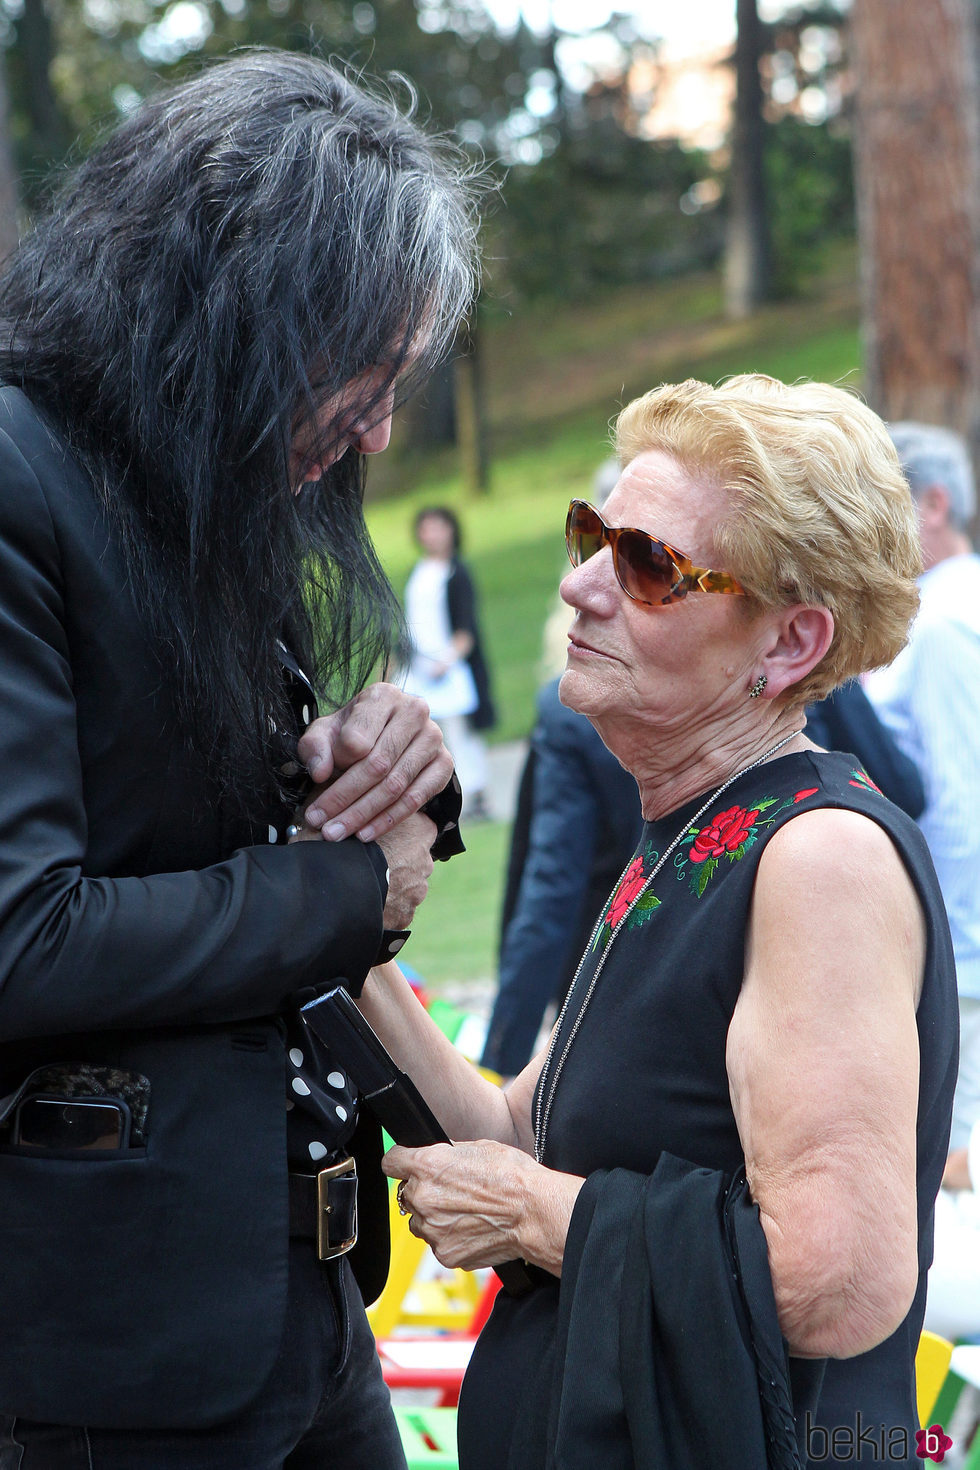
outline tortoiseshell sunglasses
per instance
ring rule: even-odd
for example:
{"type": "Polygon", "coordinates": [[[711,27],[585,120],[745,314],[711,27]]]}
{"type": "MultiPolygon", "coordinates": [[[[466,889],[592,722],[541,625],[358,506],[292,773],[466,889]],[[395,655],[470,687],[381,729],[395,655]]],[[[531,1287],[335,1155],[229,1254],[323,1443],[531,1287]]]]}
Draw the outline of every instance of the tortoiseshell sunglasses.
{"type": "Polygon", "coordinates": [[[694,566],[686,556],[640,529],[608,526],[592,505],[574,498],[569,505],[565,531],[567,552],[573,567],[577,567],[597,553],[605,543],[610,546],[615,574],[622,589],[632,600],[650,606],[666,605],[683,599],[688,592],[697,590],[732,595],[747,595],[733,575],[694,566]]]}

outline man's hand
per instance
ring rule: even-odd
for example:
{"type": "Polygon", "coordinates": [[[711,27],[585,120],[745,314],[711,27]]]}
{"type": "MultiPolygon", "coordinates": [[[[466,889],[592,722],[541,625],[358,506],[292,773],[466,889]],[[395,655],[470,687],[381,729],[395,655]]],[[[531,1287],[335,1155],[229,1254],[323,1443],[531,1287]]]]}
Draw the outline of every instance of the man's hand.
{"type": "Polygon", "coordinates": [[[379,683],[368,687],[341,709],[312,723],[298,742],[298,754],[318,788],[304,814],[305,822],[329,841],[338,841],[354,833],[365,842],[375,839],[412,815],[446,786],[453,772],[453,762],[424,701],[389,684],[379,683]]]}
{"type": "Polygon", "coordinates": [[[384,929],[406,929],[411,925],[416,909],[426,896],[429,877],[434,865],[429,851],[437,835],[436,825],[426,816],[420,813],[403,819],[394,830],[379,835],[376,840],[384,854],[388,865],[388,892],[383,917],[384,929]]]}

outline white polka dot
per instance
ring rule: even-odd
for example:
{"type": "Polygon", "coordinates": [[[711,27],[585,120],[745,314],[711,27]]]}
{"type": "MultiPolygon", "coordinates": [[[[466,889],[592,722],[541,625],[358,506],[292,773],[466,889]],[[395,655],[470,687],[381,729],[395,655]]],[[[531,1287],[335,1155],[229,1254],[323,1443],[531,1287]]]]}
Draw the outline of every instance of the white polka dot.
{"type": "Polygon", "coordinates": [[[390,883],[390,868],[386,866],[385,875],[385,881],[390,883]]]}
{"type": "Polygon", "coordinates": [[[310,1155],[313,1160],[323,1159],[328,1151],[325,1145],[317,1140],[308,1144],[308,1150],[310,1155]]]}
{"type": "Polygon", "coordinates": [[[346,1079],[343,1073],[336,1071],[331,1071],[328,1075],[326,1080],[329,1086],[335,1089],[343,1089],[346,1085],[346,1079]]]}
{"type": "Polygon", "coordinates": [[[288,1057],[293,1066],[297,1068],[301,1068],[304,1061],[304,1056],[302,1051],[298,1048],[293,1047],[289,1050],[288,1057]]]}
{"type": "Polygon", "coordinates": [[[295,1104],[291,1099],[287,1099],[285,1105],[288,1112],[294,1110],[295,1104]]]}
{"type": "Polygon", "coordinates": [[[393,955],[399,951],[403,946],[405,942],[405,938],[399,938],[392,941],[389,946],[389,954],[393,955]]]}
{"type": "Polygon", "coordinates": [[[310,724],[310,712],[308,704],[304,704],[301,713],[301,718],[304,725],[310,724]]]}
{"type": "Polygon", "coordinates": [[[269,843],[277,843],[279,834],[277,830],[274,826],[270,825],[268,829],[268,839],[269,843]]]}
{"type": "Polygon", "coordinates": [[[336,1114],[341,1121],[347,1121],[348,1117],[348,1113],[346,1108],[338,1104],[335,1108],[336,1114]]]}
{"type": "Polygon", "coordinates": [[[301,1096],[309,1096],[311,1091],[308,1085],[299,1077],[292,1079],[291,1085],[294,1092],[301,1096]]]}

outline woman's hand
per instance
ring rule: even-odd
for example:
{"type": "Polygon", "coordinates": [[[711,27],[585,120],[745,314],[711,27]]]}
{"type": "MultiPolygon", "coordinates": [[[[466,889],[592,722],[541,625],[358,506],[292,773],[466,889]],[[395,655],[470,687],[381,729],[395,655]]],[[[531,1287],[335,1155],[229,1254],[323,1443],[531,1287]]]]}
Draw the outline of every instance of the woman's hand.
{"type": "MultiPolygon", "coordinates": [[[[426,896],[429,878],[434,866],[430,850],[437,837],[437,827],[424,813],[417,813],[403,819],[394,830],[387,830],[375,839],[384,854],[388,867],[388,888],[383,914],[383,925],[386,930],[402,930],[410,927],[416,910],[426,896]]],[[[315,828],[301,824],[288,843],[318,841],[322,839],[315,828]]]]}
{"type": "Polygon", "coordinates": [[[327,840],[338,841],[354,833],[364,841],[372,840],[414,813],[446,786],[453,773],[453,762],[425,702],[390,684],[380,683],[369,686],[339,711],[312,722],[298,742],[298,755],[317,787],[304,815],[305,823],[327,840]]]}
{"type": "Polygon", "coordinates": [[[429,877],[434,865],[430,850],[437,837],[437,826],[424,814],[418,813],[404,819],[395,829],[376,838],[388,864],[388,890],[383,917],[385,929],[401,930],[410,927],[417,908],[426,896],[429,877]]]}
{"type": "Polygon", "coordinates": [[[443,1265],[471,1270],[520,1257],[560,1276],[565,1240],[576,1197],[585,1180],[542,1167],[521,1150],[489,1139],[414,1149],[394,1146],[385,1157],[382,1167],[387,1175],[403,1180],[401,1201],[410,1214],[409,1230],[430,1245],[443,1265]]]}

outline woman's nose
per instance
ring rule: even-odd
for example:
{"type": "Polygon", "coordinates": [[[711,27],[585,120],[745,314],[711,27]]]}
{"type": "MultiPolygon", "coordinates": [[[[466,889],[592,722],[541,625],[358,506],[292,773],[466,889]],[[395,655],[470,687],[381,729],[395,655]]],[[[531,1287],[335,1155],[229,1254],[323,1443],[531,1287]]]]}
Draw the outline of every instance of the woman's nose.
{"type": "Polygon", "coordinates": [[[563,578],[559,588],[560,597],[570,606],[580,611],[587,610],[594,613],[611,613],[617,607],[619,589],[612,563],[612,555],[609,547],[605,547],[577,567],[573,567],[563,578]]]}

